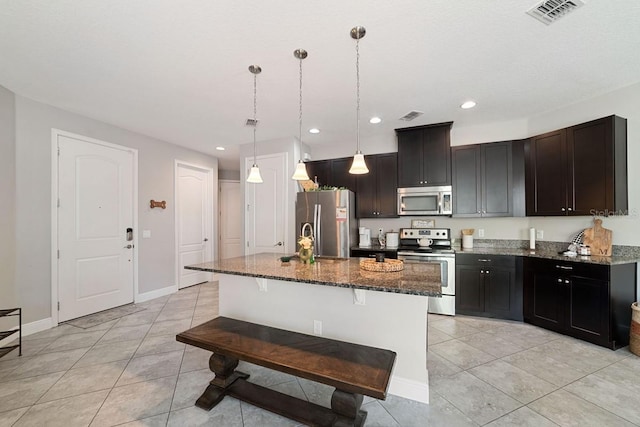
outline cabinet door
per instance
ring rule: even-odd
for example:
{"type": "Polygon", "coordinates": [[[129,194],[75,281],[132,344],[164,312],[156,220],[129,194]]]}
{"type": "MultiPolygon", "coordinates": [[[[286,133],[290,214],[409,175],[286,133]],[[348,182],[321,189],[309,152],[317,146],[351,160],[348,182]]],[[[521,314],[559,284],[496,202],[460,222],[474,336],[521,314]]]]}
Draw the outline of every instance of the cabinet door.
{"type": "Polygon", "coordinates": [[[431,186],[451,185],[451,174],[450,167],[451,163],[450,154],[450,125],[444,126],[437,126],[425,129],[423,144],[423,184],[431,186]]]}
{"type": "Polygon", "coordinates": [[[513,203],[512,199],[513,191],[512,154],[511,142],[500,142],[502,143],[481,144],[482,154],[481,158],[482,162],[481,174],[482,180],[481,190],[482,212],[482,216],[488,217],[509,216],[513,215],[513,203]]]}
{"type": "Polygon", "coordinates": [[[351,157],[345,158],[333,159],[331,162],[331,172],[330,185],[338,187],[344,187],[354,192],[357,192],[356,183],[356,175],[349,173],[353,158],[351,157]]]}
{"type": "Polygon", "coordinates": [[[566,306],[563,291],[563,280],[554,272],[549,267],[548,262],[532,260],[525,269],[524,288],[524,317],[526,321],[532,324],[556,331],[564,331],[566,322],[565,318],[566,306]]]}
{"type": "Polygon", "coordinates": [[[476,266],[464,265],[457,264],[456,267],[456,294],[455,303],[457,312],[471,314],[479,314],[485,311],[485,294],[483,282],[483,277],[480,273],[481,269],[476,266]]]}
{"type": "Polygon", "coordinates": [[[485,310],[490,314],[505,318],[510,318],[513,310],[512,303],[514,299],[512,292],[514,291],[515,271],[506,269],[494,268],[484,269],[485,305],[485,310]]]}
{"type": "Polygon", "coordinates": [[[377,190],[377,217],[384,217],[389,218],[394,217],[398,217],[397,210],[397,153],[386,154],[376,155],[376,161],[375,165],[376,169],[375,173],[377,180],[376,184],[377,190]]]}
{"type": "Polygon", "coordinates": [[[567,159],[565,135],[565,129],[538,136],[532,138],[529,144],[529,150],[527,170],[527,201],[526,206],[527,216],[566,215],[567,209],[567,159]]]}
{"type": "Polygon", "coordinates": [[[610,331],[609,318],[609,283],[606,281],[577,276],[571,276],[564,279],[564,283],[568,290],[568,312],[567,325],[570,335],[587,340],[594,343],[607,346],[609,342],[610,331]]]}
{"type": "Polygon", "coordinates": [[[376,184],[377,178],[375,172],[377,168],[372,158],[374,156],[366,156],[367,160],[367,165],[370,171],[369,173],[357,176],[357,187],[356,208],[357,218],[376,218],[377,204],[376,193],[377,195],[376,184]]]}
{"type": "Polygon", "coordinates": [[[569,177],[574,179],[569,184],[569,201],[570,215],[593,215],[593,211],[614,211],[614,172],[612,119],[606,118],[567,128],[568,168],[569,177]]]}
{"type": "Polygon", "coordinates": [[[331,160],[321,160],[319,161],[312,161],[306,163],[307,172],[309,176],[312,181],[317,181],[321,185],[330,185],[331,167],[331,160]]]}
{"type": "Polygon", "coordinates": [[[398,175],[397,182],[399,188],[412,187],[416,187],[423,186],[422,170],[423,154],[422,150],[423,142],[423,129],[414,129],[412,130],[402,131],[398,132],[398,175]]]}
{"type": "Polygon", "coordinates": [[[470,145],[466,146],[453,147],[451,150],[452,154],[452,174],[453,196],[453,215],[461,217],[477,217],[481,215],[481,195],[480,164],[481,151],[479,145],[470,145]]]}

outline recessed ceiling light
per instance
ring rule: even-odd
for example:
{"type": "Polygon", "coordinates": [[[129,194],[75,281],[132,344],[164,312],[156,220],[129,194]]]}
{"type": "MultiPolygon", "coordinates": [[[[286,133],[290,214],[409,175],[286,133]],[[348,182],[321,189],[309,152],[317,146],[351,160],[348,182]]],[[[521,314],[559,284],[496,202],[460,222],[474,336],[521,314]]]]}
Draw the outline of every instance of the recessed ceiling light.
{"type": "Polygon", "coordinates": [[[377,124],[381,122],[383,120],[379,117],[373,117],[368,121],[372,124],[377,124]]]}
{"type": "Polygon", "coordinates": [[[316,128],[311,128],[310,130],[309,128],[309,133],[313,134],[317,134],[320,133],[320,130],[316,128]]]}
{"type": "Polygon", "coordinates": [[[472,108],[476,106],[476,102],[471,100],[463,103],[460,107],[463,109],[468,109],[472,108]]]}
{"type": "Polygon", "coordinates": [[[225,149],[225,147],[219,146],[218,147],[217,145],[216,150],[220,151],[224,151],[225,149]]]}

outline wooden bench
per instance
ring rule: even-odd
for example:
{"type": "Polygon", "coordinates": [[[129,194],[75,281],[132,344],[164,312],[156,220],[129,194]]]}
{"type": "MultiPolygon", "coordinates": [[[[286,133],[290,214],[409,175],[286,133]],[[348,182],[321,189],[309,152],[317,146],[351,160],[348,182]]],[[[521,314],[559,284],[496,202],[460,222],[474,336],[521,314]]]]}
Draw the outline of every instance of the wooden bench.
{"type": "Polygon", "coordinates": [[[196,406],[209,410],[215,406],[227,395],[231,396],[270,411],[312,426],[362,426],[368,413],[360,409],[364,395],[385,400],[396,353],[391,351],[288,331],[224,317],[219,317],[177,335],[177,341],[212,351],[209,366],[216,375],[196,402],[196,406]],[[235,370],[239,360],[248,362],[335,387],[331,400],[331,409],[312,403],[248,382],[249,375],[235,370]]]}

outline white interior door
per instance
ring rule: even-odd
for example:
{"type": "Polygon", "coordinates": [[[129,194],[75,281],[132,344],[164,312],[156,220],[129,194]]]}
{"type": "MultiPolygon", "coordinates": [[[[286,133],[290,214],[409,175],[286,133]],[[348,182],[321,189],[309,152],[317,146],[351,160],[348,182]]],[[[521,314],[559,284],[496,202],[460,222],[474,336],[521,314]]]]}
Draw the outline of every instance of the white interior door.
{"type": "MultiPolygon", "coordinates": [[[[261,184],[245,183],[245,204],[247,208],[245,219],[246,239],[247,239],[245,253],[250,254],[266,252],[288,252],[286,234],[286,226],[288,217],[286,184],[288,178],[286,153],[279,153],[270,155],[258,156],[257,161],[263,181],[261,184]]],[[[246,158],[245,162],[246,170],[250,169],[254,159],[246,158]]]]}
{"type": "Polygon", "coordinates": [[[93,141],[58,134],[57,138],[58,150],[58,260],[57,273],[59,311],[58,321],[64,321],[132,302],[134,293],[134,200],[134,155],[132,150],[97,144],[93,141]]]}
{"type": "Polygon", "coordinates": [[[212,170],[178,162],[176,162],[176,226],[177,258],[178,262],[177,269],[179,289],[180,288],[211,280],[211,273],[183,269],[187,265],[191,265],[213,260],[212,245],[213,241],[212,230],[213,221],[212,214],[212,170]]]}
{"type": "Polygon", "coordinates": [[[220,181],[219,189],[220,223],[220,259],[242,256],[243,254],[242,241],[242,231],[241,210],[242,206],[241,189],[239,181],[220,181]]]}

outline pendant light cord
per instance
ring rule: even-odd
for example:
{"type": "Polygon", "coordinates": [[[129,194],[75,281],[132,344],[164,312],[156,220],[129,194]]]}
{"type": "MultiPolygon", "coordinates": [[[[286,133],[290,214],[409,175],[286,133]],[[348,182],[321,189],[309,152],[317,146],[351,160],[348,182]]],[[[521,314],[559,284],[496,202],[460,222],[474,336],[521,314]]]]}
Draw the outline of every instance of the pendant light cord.
{"type": "Polygon", "coordinates": [[[360,94],[360,80],[359,71],[360,73],[359,60],[360,55],[359,52],[359,37],[356,41],[356,79],[357,83],[356,87],[357,91],[357,146],[357,153],[360,153],[360,94]]]}
{"type": "Polygon", "coordinates": [[[301,138],[302,132],[302,111],[303,93],[302,78],[303,80],[302,60],[302,56],[299,60],[299,117],[299,135],[300,153],[299,157],[302,161],[302,136],[301,138]]]}
{"type": "Polygon", "coordinates": [[[257,118],[256,120],[257,114],[257,74],[254,74],[254,92],[253,90],[254,99],[253,110],[254,114],[253,116],[254,120],[253,137],[254,164],[255,166],[257,161],[256,158],[257,158],[256,153],[256,138],[257,118]]]}

